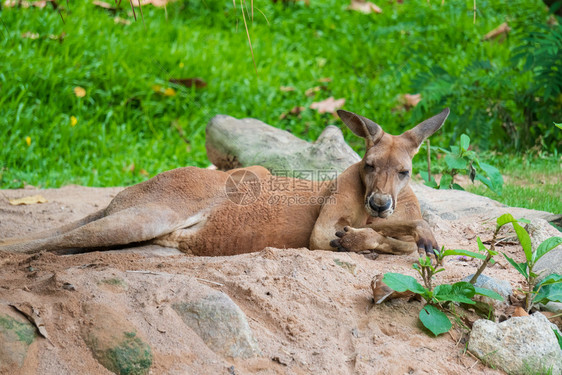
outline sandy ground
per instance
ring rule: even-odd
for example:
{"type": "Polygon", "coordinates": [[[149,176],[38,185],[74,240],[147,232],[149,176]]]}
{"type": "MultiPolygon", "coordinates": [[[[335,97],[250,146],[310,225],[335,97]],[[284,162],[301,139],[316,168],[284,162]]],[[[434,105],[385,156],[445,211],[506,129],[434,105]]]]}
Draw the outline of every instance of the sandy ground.
{"type": "MultiPolygon", "coordinates": [[[[0,254],[0,303],[34,307],[42,319],[49,339],[39,338],[32,344],[21,374],[110,374],[92,356],[81,335],[91,318],[84,313],[84,306],[89,303],[105,304],[137,329],[152,347],[154,358],[151,374],[477,374],[498,374],[502,373],[486,367],[465,350],[466,332],[457,326],[450,333],[433,338],[421,329],[417,316],[422,304],[417,301],[396,300],[374,306],[370,283],[374,276],[387,272],[398,272],[415,275],[411,267],[417,255],[401,256],[380,255],[375,261],[358,254],[312,251],[305,249],[266,249],[260,252],[229,257],[190,257],[173,250],[151,245],[141,248],[63,256],[44,253],[35,256],[0,254]],[[201,284],[226,293],[244,311],[261,350],[260,357],[245,360],[224,358],[211,351],[197,335],[184,324],[170,306],[201,284]],[[103,281],[117,278],[124,282],[117,286],[103,281]]],[[[104,207],[120,189],[69,186],[59,189],[39,190],[6,190],[0,192],[0,238],[20,236],[68,223],[104,207]],[[38,193],[48,199],[47,203],[24,206],[10,206],[8,200],[38,193]]],[[[476,236],[490,240],[494,223],[464,219],[436,224],[434,230],[439,243],[449,248],[476,249],[476,236]]],[[[446,271],[438,275],[437,282],[454,282],[474,272],[479,263],[450,257],[445,264],[446,271]]],[[[487,275],[510,281],[514,289],[521,284],[521,278],[499,258],[498,263],[484,271],[487,275]]],[[[520,261],[521,257],[516,246],[506,246],[501,249],[520,261]]]]}

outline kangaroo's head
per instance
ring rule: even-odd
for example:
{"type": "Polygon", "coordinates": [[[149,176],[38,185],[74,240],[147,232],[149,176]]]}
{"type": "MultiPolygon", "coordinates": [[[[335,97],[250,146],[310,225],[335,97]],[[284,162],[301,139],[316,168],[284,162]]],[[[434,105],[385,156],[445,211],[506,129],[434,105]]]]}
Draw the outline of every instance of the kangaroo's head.
{"type": "Polygon", "coordinates": [[[371,216],[385,218],[391,215],[394,211],[399,193],[409,182],[411,175],[412,159],[419,149],[423,141],[437,131],[444,123],[450,112],[448,107],[440,113],[424,121],[412,129],[398,136],[395,136],[385,133],[379,125],[365,117],[347,111],[339,110],[338,115],[353,132],[367,141],[366,152],[360,164],[360,177],[365,187],[364,203],[366,210],[371,216]]]}

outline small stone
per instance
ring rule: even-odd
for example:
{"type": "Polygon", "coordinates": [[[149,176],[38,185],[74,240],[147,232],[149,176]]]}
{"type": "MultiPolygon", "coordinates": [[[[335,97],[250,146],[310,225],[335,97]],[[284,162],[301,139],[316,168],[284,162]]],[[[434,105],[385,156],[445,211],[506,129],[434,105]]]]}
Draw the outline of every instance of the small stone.
{"type": "MultiPolygon", "coordinates": [[[[474,286],[487,289],[494,291],[499,294],[505,299],[509,297],[513,291],[510,283],[504,280],[501,280],[481,274],[475,282],[474,286]]],[[[462,279],[463,281],[469,282],[475,274],[472,274],[462,279]]]]}
{"type": "Polygon", "coordinates": [[[178,314],[187,326],[197,333],[210,349],[227,357],[238,358],[249,358],[255,356],[259,351],[257,343],[250,328],[245,315],[239,307],[225,294],[203,286],[207,293],[187,301],[174,303],[172,307],[178,314]]]}

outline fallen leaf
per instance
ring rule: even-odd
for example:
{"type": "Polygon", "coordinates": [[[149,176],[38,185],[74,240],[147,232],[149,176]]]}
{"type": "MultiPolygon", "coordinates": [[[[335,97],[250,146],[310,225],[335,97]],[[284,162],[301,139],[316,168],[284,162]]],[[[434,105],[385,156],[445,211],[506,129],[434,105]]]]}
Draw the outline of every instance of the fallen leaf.
{"type": "Polygon", "coordinates": [[[33,195],[35,196],[30,196],[24,197],[17,199],[10,199],[9,202],[10,205],[29,205],[41,203],[46,203],[47,201],[43,196],[39,195],[33,195]]]}
{"type": "Polygon", "coordinates": [[[168,81],[171,83],[176,84],[184,86],[188,88],[194,86],[199,89],[199,88],[203,88],[207,86],[207,83],[201,78],[196,77],[192,78],[179,78],[177,79],[173,78],[168,81]]]}
{"type": "Polygon", "coordinates": [[[324,91],[328,89],[327,86],[317,86],[310,88],[305,91],[305,95],[309,97],[316,95],[314,94],[322,90],[324,91]]]}
{"type": "Polygon", "coordinates": [[[518,306],[516,306],[513,315],[511,316],[516,317],[529,316],[529,315],[522,307],[518,306]]]}
{"type": "Polygon", "coordinates": [[[49,35],[49,39],[53,40],[57,40],[61,42],[61,43],[63,42],[65,37],[66,37],[66,33],[64,32],[62,32],[62,33],[58,35],[54,34],[49,35]]]}
{"type": "Polygon", "coordinates": [[[85,96],[86,94],[86,90],[83,88],[79,86],[78,86],[74,88],[74,92],[77,97],[81,98],[85,96]]]}
{"type": "Polygon", "coordinates": [[[369,14],[374,12],[379,14],[382,13],[382,9],[373,3],[360,0],[352,0],[350,5],[348,8],[349,10],[353,10],[361,12],[365,14],[369,14]]]}
{"type": "Polygon", "coordinates": [[[71,116],[70,119],[70,123],[71,127],[74,127],[77,123],[77,118],[75,116],[71,116]]]}
{"type": "Polygon", "coordinates": [[[298,118],[302,117],[300,115],[300,113],[306,109],[305,107],[297,106],[286,112],[282,113],[279,118],[282,120],[290,116],[290,115],[297,116],[298,118]]]}
{"type": "Polygon", "coordinates": [[[176,91],[172,88],[166,88],[163,93],[166,96],[174,96],[176,95],[176,91]]]}
{"type": "Polygon", "coordinates": [[[399,105],[392,109],[398,111],[405,110],[407,111],[417,106],[418,103],[422,100],[421,95],[422,94],[403,94],[398,97],[398,99],[399,105]]]}
{"type": "Polygon", "coordinates": [[[114,23],[117,24],[130,25],[131,21],[122,18],[117,16],[117,17],[114,18],[114,23]]]}
{"type": "Polygon", "coordinates": [[[145,169],[141,169],[139,172],[139,174],[140,174],[147,177],[149,176],[149,174],[145,169]]]}
{"type": "Polygon", "coordinates": [[[22,38],[26,38],[34,40],[39,38],[41,36],[37,33],[35,33],[28,31],[29,32],[22,33],[21,36],[22,38]]]}
{"type": "MultiPolygon", "coordinates": [[[[140,0],[140,4],[144,6],[149,4],[154,6],[157,7],[164,7],[170,2],[176,1],[174,0],[142,0],[141,2],[140,0]]],[[[138,7],[139,6],[139,1],[137,0],[132,0],[132,4],[136,7],[138,7]]]]}
{"type": "Polygon", "coordinates": [[[295,91],[295,88],[291,86],[280,86],[280,91],[285,92],[290,92],[295,91]]]}
{"type": "Polygon", "coordinates": [[[329,77],[324,77],[319,79],[318,78],[318,82],[325,83],[330,82],[333,80],[329,77]]]}
{"type": "Polygon", "coordinates": [[[485,35],[483,38],[484,41],[495,39],[497,38],[499,42],[501,42],[505,39],[507,35],[511,30],[506,21],[500,25],[485,35]]]}
{"type": "Polygon", "coordinates": [[[117,7],[113,6],[113,5],[106,2],[95,0],[97,1],[93,1],[92,4],[98,7],[108,10],[112,11],[116,11],[117,9],[117,7]]]}
{"type": "Polygon", "coordinates": [[[336,100],[334,97],[329,97],[328,99],[318,102],[313,102],[310,106],[311,109],[315,109],[320,113],[328,113],[335,114],[337,110],[343,107],[345,103],[345,99],[341,98],[336,100]]]}

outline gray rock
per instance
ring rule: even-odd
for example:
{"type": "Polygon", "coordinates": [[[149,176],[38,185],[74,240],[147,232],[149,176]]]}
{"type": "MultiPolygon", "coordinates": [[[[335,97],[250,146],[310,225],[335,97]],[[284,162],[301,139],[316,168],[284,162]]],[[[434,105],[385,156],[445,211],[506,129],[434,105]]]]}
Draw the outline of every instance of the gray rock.
{"type": "Polygon", "coordinates": [[[17,313],[10,307],[0,303],[0,373],[16,373],[15,369],[21,368],[26,360],[28,349],[30,345],[36,338],[35,328],[26,318],[17,313]]]}
{"type": "MultiPolygon", "coordinates": [[[[509,282],[502,280],[497,279],[481,274],[476,281],[474,285],[477,287],[485,288],[496,292],[502,296],[502,297],[507,298],[512,294],[512,288],[509,282]]],[[[474,274],[465,277],[462,281],[470,282],[468,281],[472,278],[474,274]]]]}
{"type": "Polygon", "coordinates": [[[422,184],[412,183],[412,187],[419,201],[422,213],[429,212],[430,216],[435,215],[445,220],[455,220],[466,217],[473,216],[488,219],[494,219],[506,213],[510,213],[516,218],[525,218],[530,220],[541,219],[544,221],[552,222],[557,220],[561,217],[548,212],[515,207],[509,207],[489,198],[470,193],[465,191],[444,189],[444,190],[431,188],[422,184]]]}
{"type": "Polygon", "coordinates": [[[545,304],[539,304],[541,310],[545,310],[551,312],[555,314],[562,314],[562,303],[558,302],[549,302],[545,304]]]}
{"type": "Polygon", "coordinates": [[[523,374],[548,372],[554,374],[562,374],[562,350],[553,331],[556,327],[547,320],[545,316],[538,312],[530,316],[515,317],[501,323],[495,323],[491,321],[482,319],[474,323],[468,344],[468,349],[485,363],[502,369],[510,374],[523,374]]]}
{"type": "MultiPolygon", "coordinates": [[[[348,167],[362,159],[346,143],[340,129],[334,126],[328,126],[314,143],[304,141],[286,131],[275,128],[255,119],[238,119],[224,115],[217,115],[211,119],[206,128],[206,147],[209,160],[220,169],[229,169],[253,165],[261,165],[272,171],[284,171],[333,170],[340,173],[348,167]]],[[[314,175],[315,179],[322,179],[314,175]]]]}
{"type": "Polygon", "coordinates": [[[117,374],[143,375],[149,373],[153,358],[151,348],[139,334],[135,327],[123,317],[110,308],[104,305],[93,303],[88,303],[84,305],[84,310],[90,322],[83,329],[82,335],[96,360],[109,370],[117,374]]]}
{"type": "MultiPolygon", "coordinates": [[[[545,277],[553,273],[560,274],[562,275],[562,244],[552,250],[537,261],[535,265],[535,272],[539,271],[539,281],[545,277]]],[[[526,227],[531,239],[533,251],[545,240],[554,236],[562,237],[562,233],[551,225],[545,220],[538,218],[533,220],[526,227]]]]}
{"type": "Polygon", "coordinates": [[[197,333],[210,349],[221,355],[234,358],[247,358],[252,357],[259,353],[259,348],[243,312],[227,295],[209,288],[204,288],[210,291],[206,294],[200,295],[191,298],[187,297],[191,300],[174,303],[172,307],[182,319],[187,326],[197,333]]]}

